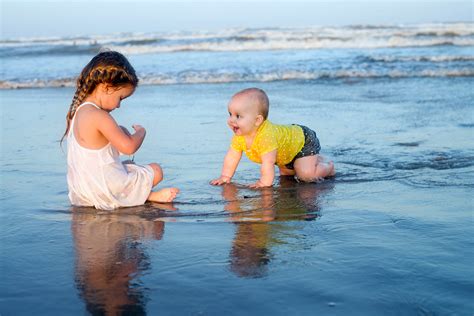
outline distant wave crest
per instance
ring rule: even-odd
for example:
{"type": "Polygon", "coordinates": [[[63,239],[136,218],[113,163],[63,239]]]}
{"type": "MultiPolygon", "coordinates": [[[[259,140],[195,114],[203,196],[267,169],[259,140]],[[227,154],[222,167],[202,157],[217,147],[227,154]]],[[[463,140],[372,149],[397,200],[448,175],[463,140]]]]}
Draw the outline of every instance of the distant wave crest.
{"type": "Polygon", "coordinates": [[[467,62],[474,61],[474,56],[463,56],[443,55],[438,56],[373,56],[367,57],[368,61],[389,63],[392,62],[430,62],[434,63],[457,62],[467,62]]]}
{"type": "MultiPolygon", "coordinates": [[[[265,73],[248,73],[244,74],[236,73],[216,73],[208,72],[188,71],[173,75],[167,74],[147,75],[140,78],[140,84],[147,85],[193,84],[212,83],[253,82],[265,82],[295,80],[315,80],[381,78],[397,78],[420,77],[474,77],[474,69],[448,70],[443,69],[441,70],[427,70],[419,72],[413,72],[393,71],[385,73],[379,73],[372,71],[353,71],[315,72],[293,71],[295,70],[269,72],[265,73]]],[[[62,78],[64,79],[44,80],[39,79],[24,81],[0,81],[0,89],[36,88],[57,87],[75,87],[75,78],[62,78]]]]}
{"type": "Polygon", "coordinates": [[[48,54],[51,55],[92,54],[104,47],[120,51],[128,55],[141,54],[166,53],[188,51],[236,51],[304,49],[359,48],[424,47],[450,45],[455,46],[474,46],[474,38],[473,23],[450,23],[446,24],[427,24],[407,26],[377,26],[321,27],[315,27],[291,29],[275,28],[257,29],[231,29],[215,32],[144,33],[114,34],[110,35],[55,38],[26,38],[12,39],[0,41],[0,57],[48,54]]]}

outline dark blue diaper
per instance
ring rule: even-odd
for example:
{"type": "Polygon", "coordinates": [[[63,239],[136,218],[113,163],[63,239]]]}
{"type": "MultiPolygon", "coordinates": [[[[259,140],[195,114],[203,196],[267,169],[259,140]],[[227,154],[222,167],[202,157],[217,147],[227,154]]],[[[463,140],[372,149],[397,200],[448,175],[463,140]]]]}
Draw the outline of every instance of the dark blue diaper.
{"type": "Polygon", "coordinates": [[[319,154],[321,148],[319,140],[317,137],[316,132],[305,126],[299,125],[302,128],[304,135],[305,142],[303,147],[300,152],[298,152],[291,162],[284,166],[289,169],[294,169],[294,163],[296,159],[301,158],[307,156],[311,156],[319,154]]]}

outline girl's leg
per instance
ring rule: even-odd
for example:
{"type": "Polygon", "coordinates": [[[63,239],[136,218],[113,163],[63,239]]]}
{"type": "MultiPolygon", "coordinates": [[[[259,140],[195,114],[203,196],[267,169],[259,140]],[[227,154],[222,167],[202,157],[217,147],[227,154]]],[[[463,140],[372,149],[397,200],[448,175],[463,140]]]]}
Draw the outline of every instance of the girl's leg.
{"type": "Polygon", "coordinates": [[[335,170],[333,162],[329,161],[328,163],[324,162],[324,158],[319,155],[315,155],[311,156],[308,156],[297,159],[294,163],[294,168],[297,176],[299,180],[306,182],[311,182],[316,181],[322,178],[333,176],[335,175],[335,170]]]}
{"type": "Polygon", "coordinates": [[[162,169],[159,164],[155,163],[150,163],[149,166],[153,169],[154,173],[153,186],[155,186],[160,182],[163,180],[163,173],[162,169]]]}
{"type": "MultiPolygon", "coordinates": [[[[149,196],[148,196],[147,200],[154,202],[169,202],[173,201],[177,194],[179,193],[179,189],[175,188],[164,188],[155,192],[151,191],[149,196]]],[[[163,172],[161,167],[156,163],[151,163],[150,166],[154,171],[153,187],[155,186],[163,180],[163,172]]]]}

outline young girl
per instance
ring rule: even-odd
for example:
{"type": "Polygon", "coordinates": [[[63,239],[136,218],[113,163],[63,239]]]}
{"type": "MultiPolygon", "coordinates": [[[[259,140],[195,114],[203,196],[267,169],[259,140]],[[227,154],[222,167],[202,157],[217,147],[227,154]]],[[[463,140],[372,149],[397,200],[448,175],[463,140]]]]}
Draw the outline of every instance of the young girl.
{"type": "Polygon", "coordinates": [[[119,153],[132,155],[140,148],[146,133],[145,129],[139,125],[132,125],[136,133],[130,134],[127,129],[118,125],[109,113],[118,108],[122,100],[132,95],[138,83],[138,79],[133,68],[128,61],[122,54],[112,51],[98,53],[85,67],[77,80],[77,88],[66,117],[67,127],[61,141],[67,136],[68,150],[67,154],[68,166],[67,176],[70,200],[73,205],[82,206],[93,206],[99,209],[110,210],[120,207],[134,206],[143,204],[146,200],[158,202],[171,202],[176,196],[179,190],[175,188],[166,188],[155,192],[151,191],[152,187],[158,184],[163,178],[162,170],[158,164],[154,163],[145,166],[141,166],[128,162],[120,162],[119,153]]]}

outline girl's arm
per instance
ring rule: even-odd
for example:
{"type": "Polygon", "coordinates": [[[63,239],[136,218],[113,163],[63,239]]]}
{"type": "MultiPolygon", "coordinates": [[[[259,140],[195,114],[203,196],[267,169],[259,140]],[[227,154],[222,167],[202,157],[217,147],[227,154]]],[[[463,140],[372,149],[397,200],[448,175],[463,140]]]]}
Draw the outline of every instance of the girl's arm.
{"type": "Polygon", "coordinates": [[[224,162],[221,174],[222,175],[218,178],[210,181],[210,184],[215,185],[221,185],[226,183],[230,183],[231,180],[236,170],[242,156],[242,152],[236,150],[230,147],[224,159],[224,162]]]}
{"type": "Polygon", "coordinates": [[[258,181],[248,186],[252,188],[269,187],[273,185],[274,178],[275,174],[275,165],[277,154],[277,149],[267,153],[261,156],[262,163],[261,166],[261,176],[258,181]]]}
{"type": "Polygon", "coordinates": [[[135,131],[133,134],[127,133],[119,126],[110,114],[100,111],[98,117],[97,127],[99,131],[117,150],[126,155],[130,155],[136,152],[140,147],[143,142],[146,132],[146,131],[142,126],[138,125],[134,125],[132,126],[135,131]]]}

